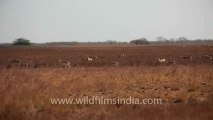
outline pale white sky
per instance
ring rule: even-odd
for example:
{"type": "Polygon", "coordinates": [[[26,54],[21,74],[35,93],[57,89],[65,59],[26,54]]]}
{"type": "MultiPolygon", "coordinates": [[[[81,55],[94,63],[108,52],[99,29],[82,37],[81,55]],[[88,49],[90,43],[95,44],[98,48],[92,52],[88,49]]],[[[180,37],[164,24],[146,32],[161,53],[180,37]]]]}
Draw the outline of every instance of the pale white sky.
{"type": "Polygon", "coordinates": [[[0,0],[0,42],[11,42],[16,38],[24,37],[34,42],[66,41],[104,41],[108,40],[127,41],[143,37],[153,40],[158,36],[163,36],[167,38],[175,38],[180,36],[184,36],[190,39],[202,38],[204,39],[213,38],[213,0],[0,0]]]}

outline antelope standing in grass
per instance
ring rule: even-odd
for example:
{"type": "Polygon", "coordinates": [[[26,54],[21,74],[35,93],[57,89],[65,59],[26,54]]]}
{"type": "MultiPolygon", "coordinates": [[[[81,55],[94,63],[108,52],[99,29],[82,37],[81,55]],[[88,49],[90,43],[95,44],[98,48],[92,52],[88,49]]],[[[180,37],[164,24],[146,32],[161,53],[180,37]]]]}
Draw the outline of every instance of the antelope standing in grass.
{"type": "Polygon", "coordinates": [[[18,63],[22,61],[18,59],[14,59],[10,62],[13,63],[18,63]]]}
{"type": "Polygon", "coordinates": [[[28,68],[29,67],[29,63],[27,62],[20,62],[18,63],[19,67],[24,67],[28,68]]]}
{"type": "Polygon", "coordinates": [[[125,57],[125,53],[124,55],[123,53],[118,56],[120,58],[124,58],[125,57]]]}
{"type": "Polygon", "coordinates": [[[181,56],[179,57],[185,60],[183,61],[191,61],[192,60],[192,56],[181,56]]]}
{"type": "Polygon", "coordinates": [[[33,62],[31,61],[25,61],[17,59],[13,59],[13,60],[9,63],[13,65],[13,64],[17,66],[22,67],[28,68],[32,63],[33,65],[33,62]]]}
{"type": "Polygon", "coordinates": [[[176,61],[168,61],[168,65],[172,65],[175,66],[176,65],[176,61]]]}
{"type": "Polygon", "coordinates": [[[206,59],[213,60],[213,57],[210,55],[205,55],[201,56],[204,57],[206,59]]]}
{"type": "Polygon", "coordinates": [[[126,55],[122,54],[121,53],[120,57],[124,57],[126,55]]]}
{"type": "Polygon", "coordinates": [[[11,61],[13,62],[11,63],[14,63],[20,67],[23,67],[28,68],[30,64],[34,63],[31,61],[25,61],[17,59],[15,59],[11,61]]]}
{"type": "Polygon", "coordinates": [[[70,68],[70,62],[68,61],[62,61],[62,59],[59,59],[59,64],[64,68],[70,68]]]}
{"type": "Polygon", "coordinates": [[[98,59],[98,56],[94,56],[95,59],[98,59]]]}
{"type": "Polygon", "coordinates": [[[162,58],[158,58],[159,63],[161,63],[161,64],[166,62],[166,59],[164,58],[160,59],[162,58]]]}
{"type": "Polygon", "coordinates": [[[113,62],[112,64],[117,67],[119,66],[119,62],[115,61],[117,62],[113,62]]]}
{"type": "Polygon", "coordinates": [[[87,61],[90,62],[94,61],[93,60],[91,57],[87,57],[87,61]]]}

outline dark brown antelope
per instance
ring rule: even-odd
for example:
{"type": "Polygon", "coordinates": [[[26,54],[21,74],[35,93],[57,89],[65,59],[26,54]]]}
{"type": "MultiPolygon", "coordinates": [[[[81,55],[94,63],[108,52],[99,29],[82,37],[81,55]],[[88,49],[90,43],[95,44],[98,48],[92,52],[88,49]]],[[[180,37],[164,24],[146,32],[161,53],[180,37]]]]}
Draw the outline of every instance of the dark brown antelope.
{"type": "Polygon", "coordinates": [[[192,60],[192,56],[181,56],[179,57],[185,60],[183,61],[191,61],[192,60]]]}
{"type": "Polygon", "coordinates": [[[202,57],[204,57],[206,59],[213,60],[213,57],[210,55],[202,55],[202,57]]]}
{"type": "Polygon", "coordinates": [[[168,65],[172,65],[175,66],[176,65],[176,61],[168,61],[168,65]]]}
{"type": "Polygon", "coordinates": [[[13,59],[10,63],[10,64],[21,67],[25,67],[28,68],[30,64],[34,63],[31,61],[25,61],[17,59],[13,59]]]}

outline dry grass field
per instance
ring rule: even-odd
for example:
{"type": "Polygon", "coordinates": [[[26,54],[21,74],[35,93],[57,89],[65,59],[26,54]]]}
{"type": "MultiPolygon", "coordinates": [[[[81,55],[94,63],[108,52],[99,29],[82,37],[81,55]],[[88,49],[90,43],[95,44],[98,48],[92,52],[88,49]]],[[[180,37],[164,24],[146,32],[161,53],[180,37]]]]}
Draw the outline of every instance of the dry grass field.
{"type": "Polygon", "coordinates": [[[213,54],[213,46],[112,46],[88,46],[82,47],[78,46],[76,47],[44,47],[4,48],[0,48],[0,120],[59,120],[109,120],[121,120],[130,119],[139,120],[143,119],[147,120],[151,119],[197,120],[207,120],[213,118],[213,61],[210,56],[213,54]],[[90,97],[95,96],[102,96],[106,98],[113,98],[120,97],[127,98],[130,96],[141,99],[146,98],[159,98],[163,100],[163,104],[137,104],[133,105],[115,104],[108,105],[74,104],[56,104],[51,104],[51,98],[81,98],[86,96],[90,97]],[[167,60],[161,64],[158,58],[167,60]],[[64,64],[60,63],[58,59],[64,60],[64,64]],[[176,64],[168,64],[174,60],[176,64]],[[87,57],[92,58],[91,62],[87,57]]]}

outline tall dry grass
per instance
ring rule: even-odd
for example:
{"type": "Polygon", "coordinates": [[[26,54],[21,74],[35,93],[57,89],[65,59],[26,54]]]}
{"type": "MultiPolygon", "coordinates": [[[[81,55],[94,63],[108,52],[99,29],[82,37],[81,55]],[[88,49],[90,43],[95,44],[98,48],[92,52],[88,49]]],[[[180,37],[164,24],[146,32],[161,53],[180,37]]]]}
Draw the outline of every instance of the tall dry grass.
{"type": "Polygon", "coordinates": [[[205,119],[209,119],[213,117],[212,97],[213,89],[213,70],[212,66],[205,65],[189,66],[184,66],[180,65],[175,67],[171,66],[145,67],[102,67],[98,68],[94,67],[87,68],[83,67],[78,67],[69,69],[53,68],[41,68],[37,69],[29,68],[20,68],[0,69],[0,119],[5,120],[10,119],[25,120],[44,120],[51,119],[51,120],[90,119],[96,120],[111,119],[121,120],[126,119],[205,119]],[[50,101],[51,98],[58,98],[81,97],[83,96],[102,96],[110,98],[111,97],[126,97],[131,96],[139,98],[159,98],[163,99],[163,105],[81,105],[52,105],[50,101]]]}

